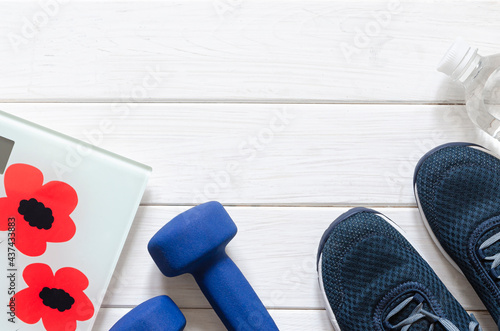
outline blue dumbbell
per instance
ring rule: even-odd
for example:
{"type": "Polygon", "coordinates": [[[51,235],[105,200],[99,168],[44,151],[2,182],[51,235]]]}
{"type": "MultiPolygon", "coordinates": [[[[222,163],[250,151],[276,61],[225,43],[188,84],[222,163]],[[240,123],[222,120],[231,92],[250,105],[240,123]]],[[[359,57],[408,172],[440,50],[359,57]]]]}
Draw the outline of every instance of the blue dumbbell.
{"type": "Polygon", "coordinates": [[[186,324],[186,319],[175,303],[167,296],[162,295],[148,300],[133,309],[119,320],[109,331],[179,331],[183,330],[186,324]]]}
{"type": "Polygon", "coordinates": [[[217,202],[209,202],[193,208],[177,216],[156,233],[148,244],[148,249],[153,259],[164,275],[172,277],[187,273],[191,273],[212,306],[228,330],[279,330],[261,301],[239,269],[227,255],[225,251],[225,247],[238,231],[236,226],[222,205],[217,202]]]}

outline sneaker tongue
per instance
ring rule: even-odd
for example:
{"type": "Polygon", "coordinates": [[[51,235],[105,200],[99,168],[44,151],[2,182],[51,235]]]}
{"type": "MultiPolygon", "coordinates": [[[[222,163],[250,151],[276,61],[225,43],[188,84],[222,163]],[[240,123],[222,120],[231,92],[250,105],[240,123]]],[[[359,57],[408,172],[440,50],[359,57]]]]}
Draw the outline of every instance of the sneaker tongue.
{"type": "MultiPolygon", "coordinates": [[[[495,226],[480,237],[478,241],[478,247],[482,244],[488,239],[500,232],[500,227],[496,226],[495,226]]],[[[484,249],[483,252],[488,256],[492,256],[500,252],[500,241],[499,241],[484,249]]]]}
{"type": "MultiPolygon", "coordinates": [[[[420,303],[423,303],[423,310],[429,312],[433,312],[431,307],[425,299],[418,293],[406,293],[400,296],[397,300],[394,300],[388,310],[390,311],[396,307],[409,297],[413,297],[413,300],[408,303],[403,309],[394,316],[390,318],[389,322],[393,326],[408,318],[420,303]]],[[[412,326],[407,331],[428,331],[430,326],[433,323],[427,319],[423,318],[410,325],[412,326]]],[[[434,325],[434,331],[444,331],[446,330],[438,323],[434,325]]]]}
{"type": "MultiPolygon", "coordinates": [[[[488,272],[489,270],[490,272],[493,261],[491,260],[487,260],[483,257],[493,256],[500,253],[500,240],[481,250],[478,250],[480,260],[488,272]]],[[[479,238],[477,246],[478,248],[487,240],[493,236],[500,232],[500,226],[496,226],[486,232],[479,238]]],[[[498,266],[492,274],[500,274],[500,266],[498,266]]]]}

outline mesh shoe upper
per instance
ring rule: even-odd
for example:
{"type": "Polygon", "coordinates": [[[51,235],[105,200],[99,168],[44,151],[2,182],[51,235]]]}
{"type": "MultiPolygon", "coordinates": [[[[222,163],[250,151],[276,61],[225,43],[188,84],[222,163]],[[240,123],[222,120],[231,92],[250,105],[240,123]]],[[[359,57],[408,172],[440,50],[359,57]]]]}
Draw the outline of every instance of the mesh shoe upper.
{"type": "Polygon", "coordinates": [[[490,259],[500,252],[500,242],[493,237],[500,232],[500,160],[493,156],[479,149],[463,144],[455,144],[436,149],[423,158],[415,174],[415,185],[420,207],[436,238],[449,256],[461,269],[495,320],[498,321],[500,317],[500,292],[495,277],[499,269],[494,264],[494,259],[490,259]]]}
{"type": "Polygon", "coordinates": [[[408,330],[447,330],[469,330],[476,330],[477,325],[447,290],[430,267],[403,236],[383,218],[374,212],[363,211],[354,214],[344,219],[340,218],[326,231],[324,240],[320,247],[321,264],[319,265],[324,289],[329,305],[342,331],[371,330],[402,330],[395,327],[400,323],[407,323],[408,330]],[[434,315],[434,320],[428,316],[408,323],[412,318],[427,314],[434,315]],[[446,327],[446,320],[453,326],[446,327]]]}

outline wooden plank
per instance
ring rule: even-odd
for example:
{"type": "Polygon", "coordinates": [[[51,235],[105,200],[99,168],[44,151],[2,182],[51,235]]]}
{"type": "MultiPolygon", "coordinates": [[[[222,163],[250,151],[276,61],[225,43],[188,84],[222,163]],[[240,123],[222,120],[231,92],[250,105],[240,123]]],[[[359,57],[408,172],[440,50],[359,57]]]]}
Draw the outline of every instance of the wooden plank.
{"type": "MultiPolygon", "coordinates": [[[[323,309],[317,278],[315,262],[318,244],[323,233],[332,221],[347,209],[343,208],[248,207],[229,207],[227,209],[239,228],[239,232],[228,247],[228,253],[246,276],[267,308],[294,309],[323,309]]],[[[168,295],[182,308],[210,308],[208,303],[189,274],[173,278],[165,278],[157,268],[147,252],[147,244],[151,237],[167,222],[188,207],[148,207],[140,208],[104,301],[104,307],[129,306],[136,305],[154,296],[164,294],[168,295]]],[[[464,307],[471,310],[484,310],[484,307],[464,277],[447,262],[433,243],[424,227],[416,208],[380,208],[379,210],[401,226],[406,232],[409,238],[464,307]]]]}
{"type": "Polygon", "coordinates": [[[435,146],[452,141],[470,141],[498,149],[493,140],[489,140],[474,129],[464,112],[463,106],[423,105],[339,105],[189,104],[134,104],[130,110],[123,105],[105,104],[15,104],[0,104],[6,111],[147,164],[153,167],[153,173],[143,200],[144,204],[165,204],[176,205],[195,204],[209,200],[216,200],[235,205],[348,205],[415,205],[412,188],[413,170],[420,157],[435,146]],[[101,123],[109,122],[112,127],[109,131],[101,130],[101,123]]]}
{"type": "Polygon", "coordinates": [[[483,331],[495,331],[499,328],[498,327],[492,318],[487,311],[470,311],[476,318],[481,326],[483,331]]]}
{"type": "Polygon", "coordinates": [[[462,102],[462,90],[434,69],[452,40],[461,35],[480,48],[483,54],[499,53],[497,37],[500,27],[498,2],[469,1],[452,4],[440,1],[339,1],[321,0],[305,1],[223,0],[201,1],[81,1],[52,0],[3,1],[3,5],[10,10],[0,12],[0,59],[3,69],[0,81],[1,101],[170,101],[196,101],[391,102],[462,102]]]}
{"type": "MultiPolygon", "coordinates": [[[[270,310],[271,315],[280,329],[290,331],[316,330],[329,331],[333,329],[324,310],[270,310]]],[[[186,331],[217,331],[226,329],[212,310],[202,309],[182,309],[187,321],[186,331]]],[[[103,330],[107,330],[118,320],[130,310],[130,308],[102,308],[99,312],[94,329],[98,331],[103,330]]],[[[483,331],[496,331],[498,328],[488,313],[484,311],[471,311],[475,316],[482,327],[483,331]]]]}
{"type": "MultiPolygon", "coordinates": [[[[326,314],[325,310],[270,310],[271,315],[280,329],[289,331],[296,330],[333,330],[326,314]]],[[[187,321],[186,331],[216,331],[225,330],[225,328],[216,315],[211,309],[182,309],[187,321]]],[[[94,329],[98,331],[103,330],[108,330],[118,320],[130,310],[130,308],[102,308],[99,312],[94,329]]]]}

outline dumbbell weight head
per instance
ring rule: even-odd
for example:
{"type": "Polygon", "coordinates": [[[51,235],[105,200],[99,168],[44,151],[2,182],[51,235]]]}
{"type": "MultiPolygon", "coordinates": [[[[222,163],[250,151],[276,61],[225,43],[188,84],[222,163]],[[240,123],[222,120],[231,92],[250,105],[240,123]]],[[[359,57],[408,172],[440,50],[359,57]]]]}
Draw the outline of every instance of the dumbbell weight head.
{"type": "Polygon", "coordinates": [[[148,300],[133,309],[119,320],[109,331],[153,331],[157,330],[166,331],[179,331],[183,330],[186,324],[186,319],[175,303],[167,296],[162,295],[148,300]]]}
{"type": "Polygon", "coordinates": [[[211,259],[216,255],[224,251],[226,246],[233,238],[237,232],[237,227],[221,204],[217,202],[209,202],[188,210],[174,218],[155,234],[148,244],[148,250],[162,273],[168,277],[172,277],[186,273],[192,273],[196,270],[199,270],[205,263],[211,263],[211,259]]]}

